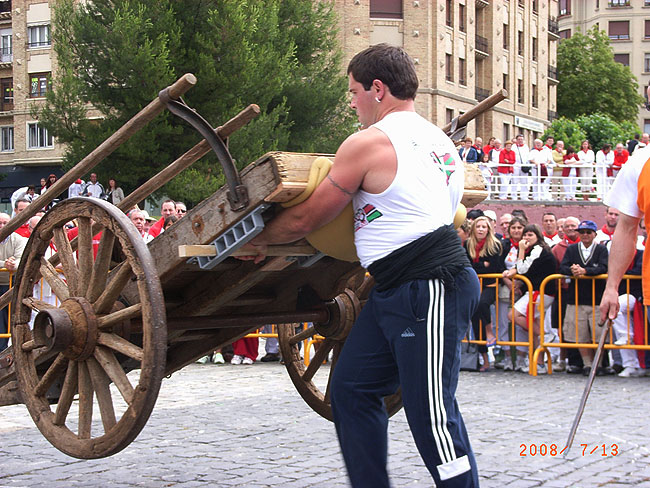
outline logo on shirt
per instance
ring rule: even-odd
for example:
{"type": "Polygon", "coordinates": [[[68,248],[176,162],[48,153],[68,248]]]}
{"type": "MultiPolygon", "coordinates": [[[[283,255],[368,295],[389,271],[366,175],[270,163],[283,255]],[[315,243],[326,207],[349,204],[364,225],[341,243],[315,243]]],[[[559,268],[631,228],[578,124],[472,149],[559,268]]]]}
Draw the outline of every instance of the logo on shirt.
{"type": "Polygon", "coordinates": [[[357,209],[354,216],[354,224],[355,232],[359,230],[383,215],[377,208],[370,204],[367,204],[362,207],[357,209]]]}
{"type": "Polygon", "coordinates": [[[441,156],[443,157],[438,156],[433,150],[430,155],[440,170],[445,176],[447,185],[449,185],[449,180],[451,176],[456,170],[456,162],[454,158],[450,153],[446,153],[441,156]]]}

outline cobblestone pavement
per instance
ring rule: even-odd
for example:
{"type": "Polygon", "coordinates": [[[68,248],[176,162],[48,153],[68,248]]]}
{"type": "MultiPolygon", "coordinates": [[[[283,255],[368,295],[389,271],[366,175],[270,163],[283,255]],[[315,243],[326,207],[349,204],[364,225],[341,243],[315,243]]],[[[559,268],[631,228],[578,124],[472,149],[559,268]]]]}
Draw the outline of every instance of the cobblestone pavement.
{"type": "MultiPolygon", "coordinates": [[[[332,424],[313,413],[297,394],[283,366],[276,363],[259,363],[252,366],[212,365],[190,365],[164,381],[156,407],[144,430],[130,446],[110,458],[89,461],[69,458],[52,447],[39,433],[23,405],[0,407],[0,487],[247,487],[347,487],[346,476],[332,424]]],[[[477,457],[482,487],[609,487],[650,486],[650,447],[646,441],[649,421],[646,408],[650,401],[650,378],[597,377],[569,459],[551,455],[551,445],[564,446],[587,378],[559,374],[534,378],[517,373],[461,373],[458,398],[477,457]],[[618,455],[612,456],[612,444],[618,445],[618,455]],[[528,456],[520,456],[525,444],[528,456]]],[[[402,411],[390,423],[390,473],[394,487],[427,487],[433,485],[413,443],[402,411]]]]}

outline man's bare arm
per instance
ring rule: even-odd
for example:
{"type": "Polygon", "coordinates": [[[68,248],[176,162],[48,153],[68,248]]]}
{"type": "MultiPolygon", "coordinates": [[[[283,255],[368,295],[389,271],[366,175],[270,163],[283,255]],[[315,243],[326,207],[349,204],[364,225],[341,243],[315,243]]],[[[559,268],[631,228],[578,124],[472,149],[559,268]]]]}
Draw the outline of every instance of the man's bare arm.
{"type": "Polygon", "coordinates": [[[600,304],[601,317],[601,321],[608,319],[614,319],[618,313],[619,306],[618,299],[618,288],[621,281],[622,277],[632,261],[636,251],[635,249],[637,230],[640,219],[639,217],[632,217],[621,213],[613,237],[609,256],[608,269],[608,277],[604,294],[600,304]]]}

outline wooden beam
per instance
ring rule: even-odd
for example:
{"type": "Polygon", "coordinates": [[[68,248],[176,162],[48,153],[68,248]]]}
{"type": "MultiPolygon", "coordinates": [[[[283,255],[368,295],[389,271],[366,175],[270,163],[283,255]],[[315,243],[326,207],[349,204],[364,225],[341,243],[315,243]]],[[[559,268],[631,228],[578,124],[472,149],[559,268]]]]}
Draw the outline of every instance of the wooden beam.
{"type": "MultiPolygon", "coordinates": [[[[296,256],[312,256],[319,252],[310,245],[276,245],[268,247],[267,256],[277,257],[296,256]]],[[[210,256],[216,256],[216,250],[214,245],[209,244],[207,245],[178,245],[179,257],[210,256]]],[[[229,255],[233,257],[250,255],[250,253],[240,250],[236,250],[229,255]]]]}

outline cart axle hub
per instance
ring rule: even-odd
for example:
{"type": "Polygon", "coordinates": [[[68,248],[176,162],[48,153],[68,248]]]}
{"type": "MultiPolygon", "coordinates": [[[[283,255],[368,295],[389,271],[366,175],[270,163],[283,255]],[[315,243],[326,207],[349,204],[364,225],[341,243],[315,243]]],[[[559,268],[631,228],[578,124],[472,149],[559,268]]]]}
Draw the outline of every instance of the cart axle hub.
{"type": "Polygon", "coordinates": [[[61,307],[41,310],[35,317],[33,334],[34,346],[53,352],[63,352],[68,359],[75,360],[84,360],[91,356],[97,343],[98,335],[97,318],[90,303],[85,298],[76,297],[67,299],[61,303],[61,307]]]}

